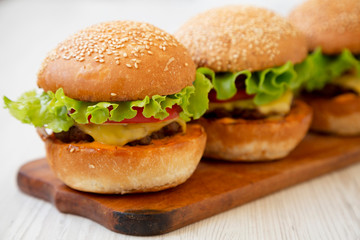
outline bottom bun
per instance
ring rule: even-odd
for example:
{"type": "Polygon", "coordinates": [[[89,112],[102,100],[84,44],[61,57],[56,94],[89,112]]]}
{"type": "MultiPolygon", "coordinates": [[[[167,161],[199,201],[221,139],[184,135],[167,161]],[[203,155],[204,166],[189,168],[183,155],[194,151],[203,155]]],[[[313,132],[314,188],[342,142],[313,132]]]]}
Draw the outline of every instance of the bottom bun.
{"type": "Polygon", "coordinates": [[[312,109],[302,101],[296,100],[288,115],[274,119],[249,120],[228,118],[214,119],[207,119],[203,118],[199,119],[199,123],[205,128],[208,137],[204,156],[219,159],[231,161],[259,161],[279,159],[285,156],[298,145],[298,144],[304,137],[309,128],[312,116],[312,109]]]}
{"type": "Polygon", "coordinates": [[[120,147],[102,144],[97,142],[87,143],[64,143],[56,139],[54,135],[46,136],[41,134],[46,146],[47,160],[52,170],[58,178],[68,186],[74,189],[87,192],[112,194],[117,193],[126,194],[124,193],[147,192],[158,191],[179,185],[188,179],[196,168],[200,160],[204,150],[206,141],[206,134],[203,128],[199,125],[188,125],[186,134],[180,134],[159,140],[153,140],[150,145],[142,146],[128,146],[120,147]]]}
{"type": "Polygon", "coordinates": [[[348,136],[355,135],[360,135],[360,96],[350,93],[346,93],[333,98],[309,97],[303,99],[313,108],[314,112],[313,123],[312,121],[311,128],[312,130],[322,132],[348,136]]]}

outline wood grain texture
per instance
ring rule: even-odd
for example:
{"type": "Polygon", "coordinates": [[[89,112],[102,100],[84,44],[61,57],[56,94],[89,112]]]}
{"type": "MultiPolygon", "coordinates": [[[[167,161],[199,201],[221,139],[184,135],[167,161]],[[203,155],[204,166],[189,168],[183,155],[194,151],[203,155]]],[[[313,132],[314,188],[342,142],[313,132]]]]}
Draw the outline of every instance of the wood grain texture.
{"type": "MultiPolygon", "coordinates": [[[[164,0],[154,1],[38,1],[22,1],[0,1],[0,27],[1,31],[0,46],[1,58],[0,63],[1,82],[0,95],[16,98],[23,92],[35,88],[36,76],[39,66],[47,52],[54,47],[57,43],[71,34],[89,25],[113,19],[134,19],[147,21],[169,32],[173,32],[189,18],[199,12],[216,6],[241,3],[254,4],[275,10],[285,16],[290,10],[304,0],[287,1],[283,0],[226,0],[168,1],[164,0]]],[[[283,190],[246,204],[163,235],[145,238],[148,240],[185,240],[189,239],[204,240],[263,239],[272,240],[287,239],[298,240],[360,240],[360,164],[355,164],[349,167],[283,190]]],[[[33,240],[62,239],[91,240],[95,239],[118,240],[138,240],[143,238],[119,234],[109,230],[93,221],[74,215],[61,213],[49,203],[26,195],[20,192],[16,185],[16,175],[19,167],[26,161],[44,156],[44,147],[33,128],[14,120],[7,111],[0,107],[0,131],[2,135],[0,146],[2,157],[0,172],[0,240],[33,240]]]]}
{"type": "Polygon", "coordinates": [[[157,193],[128,195],[123,196],[117,195],[101,195],[78,192],[67,187],[53,176],[44,159],[34,161],[24,165],[20,170],[18,176],[18,184],[21,190],[26,193],[53,203],[60,211],[79,215],[93,220],[116,232],[133,235],[154,235],[166,233],[213,215],[256,199],[295,184],[351,164],[360,160],[360,138],[341,138],[321,135],[309,134],[301,144],[286,158],[280,161],[272,162],[243,164],[209,160],[203,160],[194,174],[187,182],[178,187],[157,193]]]}

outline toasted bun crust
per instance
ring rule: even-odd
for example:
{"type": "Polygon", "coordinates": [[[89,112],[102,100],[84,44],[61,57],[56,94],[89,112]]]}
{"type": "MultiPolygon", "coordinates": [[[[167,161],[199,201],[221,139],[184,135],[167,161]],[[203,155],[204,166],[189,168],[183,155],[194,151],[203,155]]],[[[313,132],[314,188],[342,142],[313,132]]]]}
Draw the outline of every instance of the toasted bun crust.
{"type": "Polygon", "coordinates": [[[302,101],[296,100],[289,114],[285,117],[278,119],[251,120],[224,118],[216,120],[211,120],[202,118],[198,121],[206,130],[208,137],[204,156],[219,159],[231,161],[261,161],[278,159],[286,156],[292,150],[293,150],[304,137],[309,128],[312,116],[312,109],[302,101]]]}
{"type": "Polygon", "coordinates": [[[307,37],[310,50],[313,50],[320,46],[325,54],[337,54],[346,48],[355,53],[360,53],[360,0],[308,0],[292,11],[289,17],[290,21],[300,30],[305,33],[306,37],[307,37]]]}
{"type": "Polygon", "coordinates": [[[232,72],[244,70],[248,70],[252,71],[261,70],[271,67],[282,65],[289,61],[296,63],[300,62],[307,56],[307,47],[305,37],[301,34],[285,19],[268,10],[256,7],[244,6],[225,6],[227,7],[216,8],[202,13],[194,17],[184,24],[175,34],[175,35],[188,49],[198,67],[207,67],[219,72],[232,72]]]}
{"type": "Polygon", "coordinates": [[[152,145],[129,147],[131,146],[119,147],[101,144],[96,142],[88,143],[73,143],[69,144],[63,143],[51,136],[45,138],[47,158],[49,164],[56,176],[68,186],[74,189],[87,192],[112,194],[113,193],[122,193],[149,192],[158,191],[179,185],[189,178],[194,171],[198,164],[204,151],[206,140],[206,134],[203,128],[199,125],[189,125],[188,130],[185,135],[179,134],[172,137],[159,140],[153,140],[152,145]]]}
{"type": "Polygon", "coordinates": [[[114,21],[94,25],[75,34],[57,46],[46,58],[38,74],[38,86],[47,91],[55,91],[59,88],[63,88],[66,95],[72,98],[84,101],[125,101],[142,99],[146,96],[175,94],[185,87],[191,85],[195,77],[195,66],[186,49],[171,35],[158,28],[146,23],[127,21],[114,21]]]}
{"type": "Polygon", "coordinates": [[[348,136],[353,135],[360,135],[360,96],[353,94],[343,94],[333,98],[329,99],[322,98],[318,97],[304,97],[304,99],[314,110],[314,115],[311,127],[312,130],[322,132],[348,136]]]}

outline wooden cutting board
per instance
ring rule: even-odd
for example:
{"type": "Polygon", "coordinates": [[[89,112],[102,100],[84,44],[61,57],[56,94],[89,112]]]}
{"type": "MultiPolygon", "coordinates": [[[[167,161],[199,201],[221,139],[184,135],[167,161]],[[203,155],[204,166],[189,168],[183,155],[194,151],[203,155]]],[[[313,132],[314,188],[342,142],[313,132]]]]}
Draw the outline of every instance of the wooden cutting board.
{"type": "Polygon", "coordinates": [[[203,159],[192,177],[185,183],[175,188],[156,193],[128,195],[104,195],[85,193],[68,188],[53,175],[48,166],[45,159],[36,160],[23,165],[18,172],[18,185],[23,192],[50,202],[58,208],[61,212],[79,215],[94,220],[109,229],[123,234],[147,236],[166,233],[232,208],[301,182],[360,161],[360,137],[346,138],[309,134],[304,140],[289,156],[282,160],[274,162],[252,163],[233,163],[203,159]]]}

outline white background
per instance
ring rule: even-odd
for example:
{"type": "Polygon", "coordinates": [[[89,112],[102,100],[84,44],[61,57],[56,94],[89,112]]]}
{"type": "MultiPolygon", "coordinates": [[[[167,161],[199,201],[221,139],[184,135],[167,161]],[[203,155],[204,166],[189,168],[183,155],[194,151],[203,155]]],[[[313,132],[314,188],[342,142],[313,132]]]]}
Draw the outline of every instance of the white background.
{"type": "MultiPolygon", "coordinates": [[[[61,41],[71,34],[89,25],[107,20],[126,19],[149,22],[172,33],[190,17],[197,13],[213,7],[233,3],[244,3],[267,7],[285,16],[300,0],[215,1],[195,0],[173,1],[169,0],[99,1],[14,1],[0,0],[0,96],[6,95],[11,98],[15,98],[25,91],[36,88],[36,74],[45,55],[61,41]]],[[[173,239],[360,239],[360,164],[316,179],[242,206],[159,237],[173,239]]],[[[44,156],[43,144],[35,132],[33,127],[19,123],[5,109],[1,100],[0,121],[0,239],[134,239],[132,237],[114,233],[91,221],[80,217],[60,213],[50,204],[23,194],[16,187],[16,173],[18,168],[27,161],[44,156]]]]}

